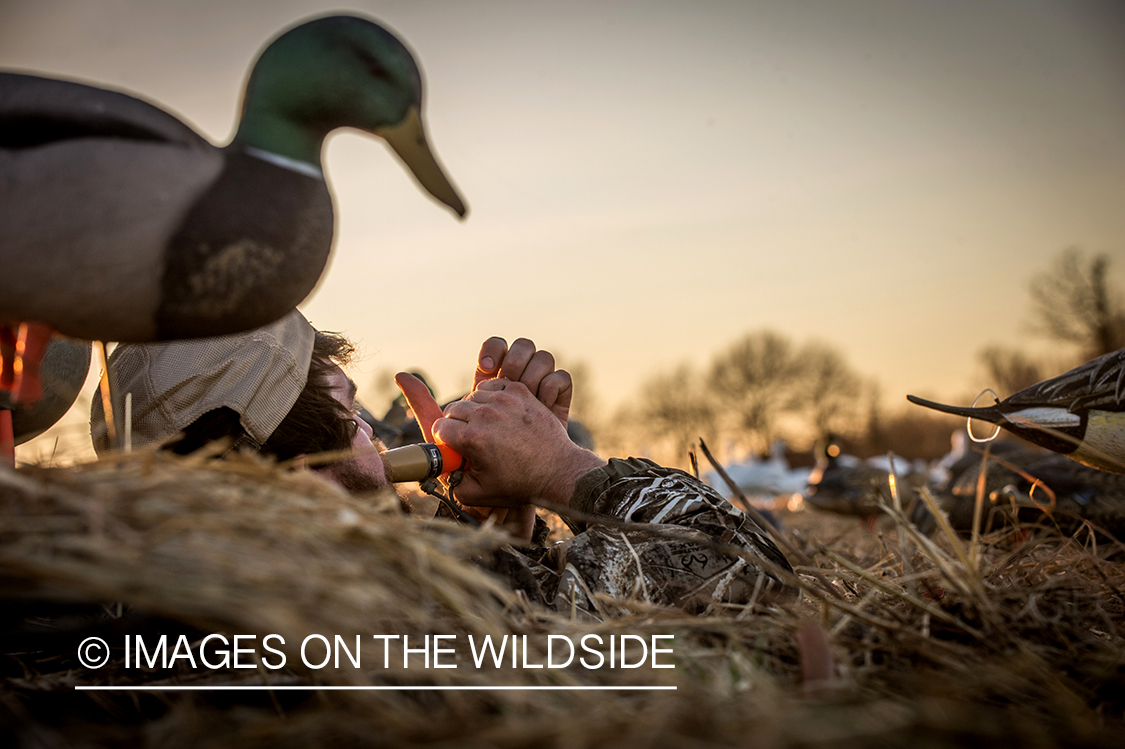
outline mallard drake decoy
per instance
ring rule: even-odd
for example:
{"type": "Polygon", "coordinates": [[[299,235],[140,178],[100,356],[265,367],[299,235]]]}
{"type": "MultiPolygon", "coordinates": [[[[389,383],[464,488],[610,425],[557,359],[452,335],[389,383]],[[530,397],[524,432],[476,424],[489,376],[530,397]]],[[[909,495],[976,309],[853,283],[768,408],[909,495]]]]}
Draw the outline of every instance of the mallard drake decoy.
{"type": "Polygon", "coordinates": [[[409,50],[392,34],[367,18],[334,15],[306,22],[283,33],[262,52],[248,78],[237,133],[227,147],[214,147],[176,117],[133,96],[76,83],[12,73],[0,75],[0,326],[33,319],[75,338],[138,342],[226,334],[263,326],[290,311],[313,289],[325,265],[333,237],[333,203],[322,173],[321,152],[325,135],[339,127],[353,127],[384,138],[427,191],[462,217],[467,209],[427,145],[421,116],[422,76],[409,50]]]}
{"type": "Polygon", "coordinates": [[[1028,387],[991,406],[973,408],[942,404],[909,395],[907,399],[916,404],[944,412],[994,423],[1028,441],[1059,453],[1091,467],[1116,473],[1125,473],[1125,348],[1099,357],[1063,374],[1028,387]]]}

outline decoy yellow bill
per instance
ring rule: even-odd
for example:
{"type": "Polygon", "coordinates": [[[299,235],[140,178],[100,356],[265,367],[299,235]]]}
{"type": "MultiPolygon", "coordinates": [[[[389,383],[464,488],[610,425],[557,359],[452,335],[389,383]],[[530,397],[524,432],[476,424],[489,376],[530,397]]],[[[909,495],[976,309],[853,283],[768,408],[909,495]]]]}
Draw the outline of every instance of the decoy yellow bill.
{"type": "Polygon", "coordinates": [[[456,189],[447,177],[428,144],[418,107],[411,107],[402,121],[397,125],[378,128],[374,133],[383,138],[415,176],[421,186],[438,200],[452,209],[463,219],[467,213],[467,208],[456,189]]]}

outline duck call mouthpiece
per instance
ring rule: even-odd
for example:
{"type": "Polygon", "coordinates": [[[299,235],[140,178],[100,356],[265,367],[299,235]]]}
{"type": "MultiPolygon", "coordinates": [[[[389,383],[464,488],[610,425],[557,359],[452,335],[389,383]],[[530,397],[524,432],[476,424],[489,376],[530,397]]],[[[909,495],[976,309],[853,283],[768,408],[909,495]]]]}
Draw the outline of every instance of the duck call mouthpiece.
{"type": "Polygon", "coordinates": [[[404,446],[387,450],[381,455],[389,479],[392,483],[411,482],[420,482],[435,478],[460,468],[464,462],[462,456],[445,444],[422,443],[404,446]]]}

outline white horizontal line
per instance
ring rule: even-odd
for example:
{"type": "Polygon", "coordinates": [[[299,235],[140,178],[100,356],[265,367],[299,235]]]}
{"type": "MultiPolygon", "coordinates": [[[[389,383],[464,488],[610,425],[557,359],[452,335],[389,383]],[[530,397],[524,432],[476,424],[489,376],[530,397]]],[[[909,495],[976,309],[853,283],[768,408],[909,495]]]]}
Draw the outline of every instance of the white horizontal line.
{"type": "Polygon", "coordinates": [[[165,686],[124,686],[116,685],[94,686],[85,686],[75,685],[75,691],[151,691],[155,692],[170,691],[279,691],[495,691],[626,691],[643,690],[647,691],[676,690],[677,686],[472,686],[339,686],[335,685],[317,686],[224,685],[206,686],[173,685],[165,686]]]}

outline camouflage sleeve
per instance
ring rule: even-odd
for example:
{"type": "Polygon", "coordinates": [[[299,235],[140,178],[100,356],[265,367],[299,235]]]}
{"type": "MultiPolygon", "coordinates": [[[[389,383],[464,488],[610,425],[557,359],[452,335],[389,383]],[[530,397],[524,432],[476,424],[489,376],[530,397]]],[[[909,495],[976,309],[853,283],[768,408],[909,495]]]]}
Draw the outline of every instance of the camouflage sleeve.
{"type": "Polygon", "coordinates": [[[533,571],[534,591],[525,585],[517,585],[549,606],[562,610],[580,609],[595,614],[599,609],[597,593],[621,600],[638,599],[661,605],[674,605],[694,614],[764,602],[794,593],[776,574],[793,570],[784,556],[754,522],[705,484],[681,471],[664,468],[648,460],[631,458],[627,460],[612,459],[606,467],[588,472],[577,484],[570,506],[589,518],[605,518],[607,522],[587,521],[573,539],[550,548],[533,571]]]}

